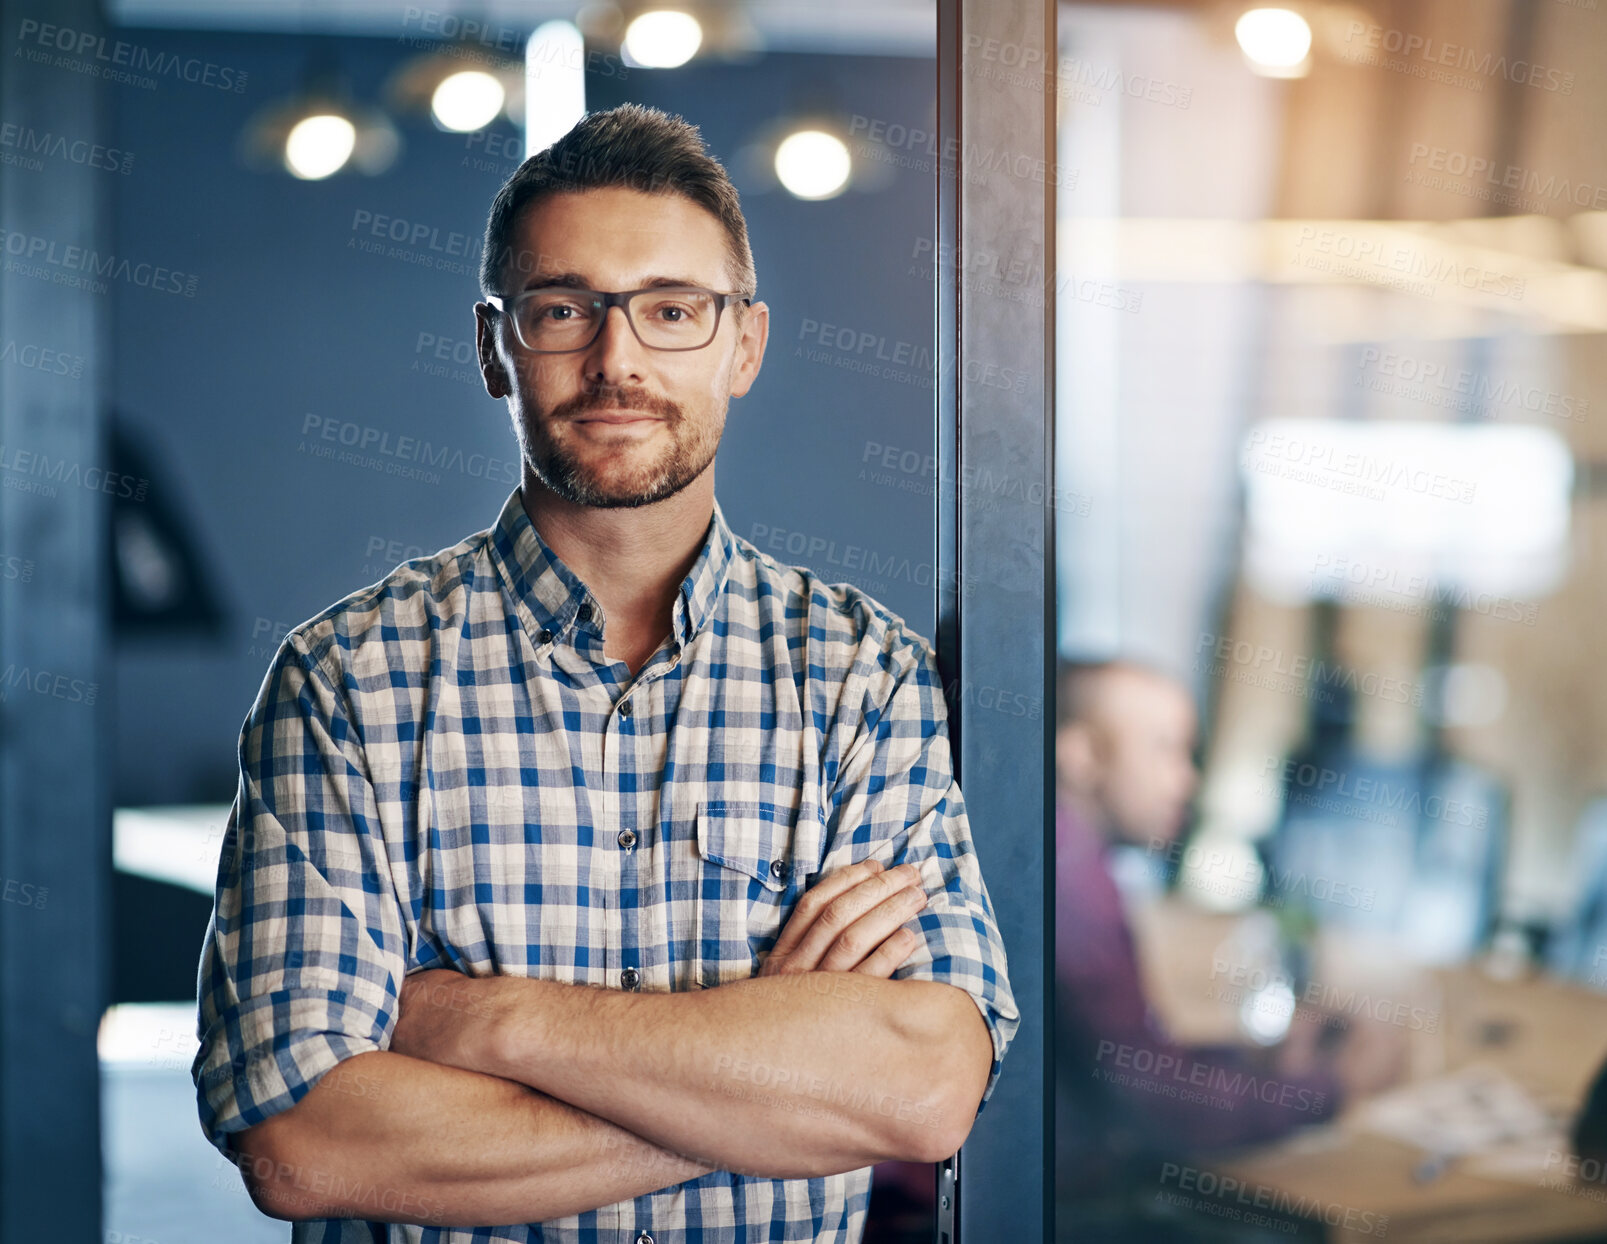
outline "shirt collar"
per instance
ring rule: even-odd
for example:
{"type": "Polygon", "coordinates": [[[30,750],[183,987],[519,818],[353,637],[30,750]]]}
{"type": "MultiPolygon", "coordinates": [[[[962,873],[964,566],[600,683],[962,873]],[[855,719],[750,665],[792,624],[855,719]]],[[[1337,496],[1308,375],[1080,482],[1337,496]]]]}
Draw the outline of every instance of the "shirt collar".
{"type": "MultiPolygon", "coordinates": [[[[491,554],[500,567],[515,600],[531,615],[526,621],[539,645],[541,632],[550,632],[553,640],[568,639],[572,625],[601,638],[601,607],[583,581],[563,562],[540,535],[523,507],[521,485],[511,491],[491,531],[491,554]]],[[[735,552],[735,540],[717,499],[700,553],[682,583],[674,609],[675,634],[681,645],[689,644],[713,614],[723,591],[735,552]]]]}

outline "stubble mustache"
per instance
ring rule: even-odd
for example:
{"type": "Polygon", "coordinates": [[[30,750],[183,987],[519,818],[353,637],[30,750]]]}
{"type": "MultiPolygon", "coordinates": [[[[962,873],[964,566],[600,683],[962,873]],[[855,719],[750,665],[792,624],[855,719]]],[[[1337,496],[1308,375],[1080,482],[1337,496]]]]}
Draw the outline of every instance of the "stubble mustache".
{"type": "Polygon", "coordinates": [[[680,405],[668,399],[655,396],[643,389],[612,386],[600,386],[592,390],[578,394],[555,407],[549,417],[554,420],[571,420],[591,411],[612,408],[642,412],[672,422],[678,422],[681,417],[680,405]]]}

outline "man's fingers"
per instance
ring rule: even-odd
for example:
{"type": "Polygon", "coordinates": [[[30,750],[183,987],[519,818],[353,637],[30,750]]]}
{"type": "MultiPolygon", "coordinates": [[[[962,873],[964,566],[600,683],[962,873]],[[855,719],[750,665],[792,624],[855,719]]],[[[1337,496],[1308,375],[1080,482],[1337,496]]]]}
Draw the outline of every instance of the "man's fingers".
{"type": "Polygon", "coordinates": [[[915,910],[907,909],[890,921],[879,920],[855,929],[860,920],[889,899],[901,894],[920,894],[918,871],[902,866],[873,875],[820,905],[814,910],[794,954],[794,962],[802,964],[804,970],[849,970],[915,910]],[[834,950],[846,936],[847,943],[841,952],[834,950]]]}
{"type": "Polygon", "coordinates": [[[926,894],[917,886],[907,886],[896,891],[847,927],[839,930],[819,962],[819,969],[826,971],[850,971],[855,969],[865,957],[871,954],[902,925],[912,918],[926,905],[926,894]]]}
{"type": "Polygon", "coordinates": [[[869,956],[852,971],[886,979],[900,966],[921,943],[921,936],[908,927],[901,927],[890,936],[869,956]]]}
{"type": "Polygon", "coordinates": [[[866,859],[835,872],[821,879],[808,889],[795,906],[771,951],[771,956],[784,956],[792,953],[806,934],[823,907],[842,894],[866,880],[879,874],[883,869],[881,862],[873,859],[866,859]]]}

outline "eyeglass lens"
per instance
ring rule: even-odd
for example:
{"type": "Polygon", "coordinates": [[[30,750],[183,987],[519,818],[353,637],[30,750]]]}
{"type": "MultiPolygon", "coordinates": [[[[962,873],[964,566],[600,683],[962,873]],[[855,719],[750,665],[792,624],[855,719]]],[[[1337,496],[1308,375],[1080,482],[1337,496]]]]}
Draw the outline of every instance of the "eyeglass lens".
{"type": "MultiPolygon", "coordinates": [[[[516,329],[526,347],[538,350],[563,350],[585,346],[595,337],[604,310],[602,298],[588,291],[558,288],[532,291],[522,296],[516,304],[516,329]]],[[[626,304],[626,310],[639,337],[649,346],[672,349],[700,347],[713,339],[716,315],[716,300],[709,292],[685,288],[666,288],[638,292],[626,304]]]]}

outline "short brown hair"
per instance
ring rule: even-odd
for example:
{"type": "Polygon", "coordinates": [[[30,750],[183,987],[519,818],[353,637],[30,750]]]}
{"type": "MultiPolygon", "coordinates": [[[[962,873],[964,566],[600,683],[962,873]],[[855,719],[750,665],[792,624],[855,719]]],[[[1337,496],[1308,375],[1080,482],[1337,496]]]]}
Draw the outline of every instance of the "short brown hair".
{"type": "MultiPolygon", "coordinates": [[[[630,103],[588,114],[555,143],[525,159],[499,190],[491,208],[480,265],[480,283],[483,294],[498,293],[507,262],[515,255],[514,232],[521,214],[534,203],[552,194],[618,187],[635,189],[652,194],[679,194],[710,212],[722,226],[729,242],[726,275],[730,289],[752,298],[756,288],[756,272],[738,194],[719,161],[706,152],[698,129],[680,117],[647,106],[630,103]]],[[[739,318],[745,308],[739,302],[733,309],[739,318]]]]}
{"type": "Polygon", "coordinates": [[[1114,659],[1073,660],[1063,656],[1058,659],[1056,689],[1056,728],[1063,728],[1073,723],[1086,721],[1090,717],[1097,681],[1121,667],[1121,662],[1114,659]]]}
{"type": "Polygon", "coordinates": [[[1056,686],[1057,729],[1093,719],[1104,682],[1114,675],[1131,674],[1186,690],[1182,680],[1161,667],[1142,660],[1120,656],[1078,659],[1062,656],[1058,658],[1056,686]]]}

